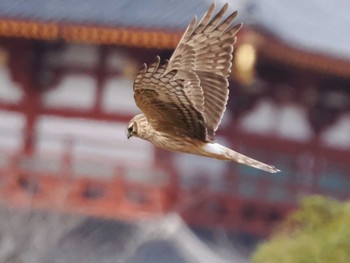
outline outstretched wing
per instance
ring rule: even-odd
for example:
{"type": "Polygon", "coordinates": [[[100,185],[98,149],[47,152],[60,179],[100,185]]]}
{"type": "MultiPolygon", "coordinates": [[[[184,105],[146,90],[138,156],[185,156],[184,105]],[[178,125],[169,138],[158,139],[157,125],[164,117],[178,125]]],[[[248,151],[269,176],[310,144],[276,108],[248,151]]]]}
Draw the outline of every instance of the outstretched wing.
{"type": "Polygon", "coordinates": [[[190,96],[194,98],[198,97],[199,101],[203,99],[202,89],[199,86],[199,78],[194,74],[186,76],[187,81],[175,77],[176,71],[170,72],[164,75],[167,63],[160,66],[160,59],[158,56],[155,62],[148,67],[145,63],[137,75],[134,84],[134,96],[136,104],[143,112],[147,119],[156,130],[163,131],[172,134],[176,134],[180,136],[186,136],[209,142],[203,116],[199,105],[197,110],[195,105],[188,97],[190,96]]]}
{"type": "MultiPolygon", "coordinates": [[[[182,72],[193,72],[198,76],[204,97],[203,115],[209,134],[213,135],[220,123],[226,108],[228,97],[228,83],[227,78],[231,71],[233,46],[236,40],[236,34],[243,24],[232,26],[232,23],[238,12],[232,13],[223,20],[229,4],[225,4],[221,10],[213,17],[215,6],[214,2],[196,27],[196,16],[190,23],[182,37],[169,62],[166,72],[177,70],[179,75],[187,81],[182,72]]],[[[189,96],[190,101],[196,104],[193,97],[189,96]]]]}

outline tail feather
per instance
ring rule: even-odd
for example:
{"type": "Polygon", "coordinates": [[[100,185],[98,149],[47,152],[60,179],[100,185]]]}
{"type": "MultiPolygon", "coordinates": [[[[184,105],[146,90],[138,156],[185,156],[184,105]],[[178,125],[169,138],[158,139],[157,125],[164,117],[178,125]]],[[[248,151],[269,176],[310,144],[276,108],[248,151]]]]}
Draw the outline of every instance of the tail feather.
{"type": "Polygon", "coordinates": [[[249,157],[230,149],[217,143],[208,143],[203,147],[206,151],[211,153],[212,157],[219,159],[226,160],[234,161],[249,166],[268,172],[272,173],[276,173],[280,171],[279,169],[272,165],[269,165],[249,157]]]}

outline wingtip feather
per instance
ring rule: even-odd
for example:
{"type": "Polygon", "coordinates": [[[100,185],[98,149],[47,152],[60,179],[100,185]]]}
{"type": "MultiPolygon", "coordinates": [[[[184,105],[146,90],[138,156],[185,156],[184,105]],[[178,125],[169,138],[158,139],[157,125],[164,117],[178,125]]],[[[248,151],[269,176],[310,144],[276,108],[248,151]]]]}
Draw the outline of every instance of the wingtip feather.
{"type": "Polygon", "coordinates": [[[157,55],[154,60],[150,65],[148,69],[149,72],[152,73],[156,72],[159,66],[160,62],[160,60],[161,60],[159,55],[157,55]]]}
{"type": "Polygon", "coordinates": [[[140,68],[139,72],[141,73],[145,73],[147,70],[147,64],[145,63],[144,62],[140,68]]]}
{"type": "Polygon", "coordinates": [[[208,11],[211,10],[213,11],[215,9],[216,5],[216,3],[214,2],[212,2],[209,7],[208,10],[208,11]]]}
{"type": "Polygon", "coordinates": [[[226,2],[221,9],[220,13],[221,11],[226,12],[227,8],[228,10],[229,4],[226,2]]]}
{"type": "Polygon", "coordinates": [[[234,26],[234,28],[236,31],[236,32],[240,31],[244,24],[243,22],[240,23],[234,26]]]}

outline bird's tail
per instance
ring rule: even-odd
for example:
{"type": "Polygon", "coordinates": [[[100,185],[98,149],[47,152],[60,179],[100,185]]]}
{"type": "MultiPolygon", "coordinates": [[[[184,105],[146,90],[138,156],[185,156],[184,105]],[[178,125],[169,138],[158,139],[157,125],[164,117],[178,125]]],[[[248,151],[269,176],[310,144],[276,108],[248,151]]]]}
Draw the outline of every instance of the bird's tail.
{"type": "Polygon", "coordinates": [[[276,173],[280,171],[280,170],[273,166],[264,163],[244,155],[237,152],[217,143],[207,143],[204,147],[204,149],[212,154],[212,157],[214,157],[218,159],[234,161],[243,164],[262,170],[272,173],[276,173]]]}

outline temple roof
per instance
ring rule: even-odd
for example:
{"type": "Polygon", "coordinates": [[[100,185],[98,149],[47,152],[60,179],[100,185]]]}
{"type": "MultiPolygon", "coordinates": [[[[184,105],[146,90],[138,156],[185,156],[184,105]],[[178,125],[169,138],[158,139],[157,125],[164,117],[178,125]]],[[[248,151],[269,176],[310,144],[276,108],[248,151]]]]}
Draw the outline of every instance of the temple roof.
{"type": "MultiPolygon", "coordinates": [[[[185,28],[194,15],[201,17],[212,1],[208,0],[156,0],[140,1],[118,0],[36,0],[28,1],[24,0],[10,1],[0,0],[0,36],[19,37],[49,40],[61,39],[67,41],[97,43],[155,48],[175,48],[185,28]]],[[[254,0],[227,0],[230,4],[230,11],[238,10],[240,15],[237,20],[246,24],[244,28],[258,32],[263,38],[263,52],[269,57],[277,58],[283,62],[297,65],[302,64],[306,67],[345,76],[350,76],[350,36],[349,32],[350,22],[350,4],[348,0],[311,0],[299,1],[277,0],[264,1],[254,0]]],[[[216,0],[218,10],[226,0],[216,0]]]]}
{"type": "MultiPolygon", "coordinates": [[[[212,1],[208,0],[150,0],[146,1],[112,0],[19,0],[15,1],[0,1],[0,20],[17,21],[30,21],[40,23],[49,23],[56,25],[73,25],[115,28],[174,33],[181,33],[195,14],[200,17],[207,9],[212,1]]],[[[316,51],[338,57],[350,59],[350,36],[349,32],[350,20],[350,4],[348,0],[313,0],[299,1],[277,0],[264,1],[254,0],[230,0],[230,10],[238,9],[241,15],[240,20],[271,33],[290,45],[300,49],[316,51]]],[[[218,8],[226,1],[216,1],[218,8]]]]}
{"type": "MultiPolygon", "coordinates": [[[[182,32],[195,15],[202,16],[212,2],[208,0],[171,0],[167,1],[157,0],[140,1],[118,0],[35,0],[31,1],[19,0],[17,1],[0,1],[0,35],[15,37],[35,38],[48,40],[53,39],[61,39],[72,41],[127,45],[132,46],[167,48],[175,48],[182,32]]],[[[233,4],[229,7],[233,12],[233,4]]]]}
{"type": "Polygon", "coordinates": [[[210,4],[210,1],[200,0],[171,0],[167,1],[157,0],[140,1],[118,0],[40,0],[34,0],[30,1],[22,0],[16,1],[0,1],[0,18],[17,19],[46,22],[77,24],[84,24],[115,27],[140,28],[156,30],[157,29],[171,31],[183,30],[195,14],[203,14],[210,4]]]}

